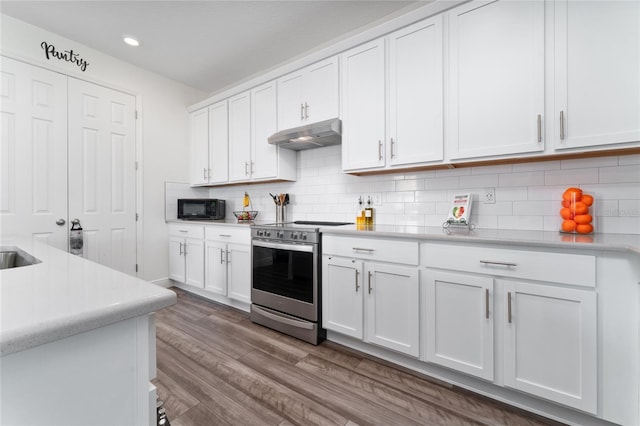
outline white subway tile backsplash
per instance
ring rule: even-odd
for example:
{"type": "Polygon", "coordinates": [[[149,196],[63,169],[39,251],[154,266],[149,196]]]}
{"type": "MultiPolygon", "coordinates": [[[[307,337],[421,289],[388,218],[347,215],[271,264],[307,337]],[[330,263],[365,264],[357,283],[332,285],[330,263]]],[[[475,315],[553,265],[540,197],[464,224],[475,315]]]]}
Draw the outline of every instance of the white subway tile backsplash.
{"type": "Polygon", "coordinates": [[[559,212],[562,194],[568,186],[578,186],[595,197],[596,232],[640,233],[640,155],[471,167],[455,169],[363,176],[345,174],[341,172],[341,148],[337,146],[298,152],[298,181],[213,188],[191,188],[186,184],[175,184],[187,192],[198,191],[203,195],[227,200],[227,215],[231,216],[231,211],[242,209],[242,196],[245,190],[251,195],[253,208],[260,211],[260,220],[275,220],[275,208],[269,193],[289,192],[291,201],[287,217],[292,220],[329,220],[354,221],[358,197],[380,194],[382,204],[374,206],[376,223],[439,226],[446,220],[453,195],[464,192],[473,193],[472,221],[478,228],[557,231],[561,223],[559,212]],[[495,188],[496,204],[484,204],[480,196],[485,187],[495,188]]]}

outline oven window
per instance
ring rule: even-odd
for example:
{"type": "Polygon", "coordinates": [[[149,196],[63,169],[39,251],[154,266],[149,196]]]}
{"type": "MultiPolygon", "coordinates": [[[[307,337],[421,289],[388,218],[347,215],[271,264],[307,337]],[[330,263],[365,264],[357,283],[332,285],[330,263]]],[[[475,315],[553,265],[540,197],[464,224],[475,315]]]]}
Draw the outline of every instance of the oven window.
{"type": "Polygon", "coordinates": [[[313,304],[313,289],[314,285],[313,274],[313,253],[268,248],[253,246],[253,288],[286,297],[313,304]]]}

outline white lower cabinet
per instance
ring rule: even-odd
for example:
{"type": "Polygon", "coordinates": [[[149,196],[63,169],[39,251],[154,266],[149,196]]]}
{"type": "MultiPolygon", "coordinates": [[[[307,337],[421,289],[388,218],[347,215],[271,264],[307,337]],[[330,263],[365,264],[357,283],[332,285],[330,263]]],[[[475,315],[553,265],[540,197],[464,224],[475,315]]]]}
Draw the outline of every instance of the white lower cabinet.
{"type": "Polygon", "coordinates": [[[504,281],[503,302],[507,308],[506,319],[503,323],[504,333],[503,360],[504,385],[594,414],[597,413],[597,315],[595,291],[575,289],[513,281],[504,281]]]}
{"type": "Polygon", "coordinates": [[[250,233],[249,228],[233,228],[225,226],[207,226],[205,230],[206,234],[205,243],[205,282],[204,289],[208,292],[227,297],[241,302],[250,303],[251,277],[251,266],[250,233]]]}
{"type": "Polygon", "coordinates": [[[425,349],[425,360],[447,367],[491,381],[494,379],[494,278],[450,272],[427,270],[426,277],[425,305],[426,310],[425,349]]]}
{"type": "Polygon", "coordinates": [[[204,230],[202,226],[193,225],[169,224],[169,278],[175,281],[200,288],[204,288],[204,230]]]}
{"type": "MultiPolygon", "coordinates": [[[[380,246],[380,242],[372,239],[369,245],[367,239],[358,239],[328,236],[324,238],[323,273],[323,327],[330,330],[418,358],[420,349],[419,314],[420,301],[419,294],[419,272],[417,266],[403,265],[383,262],[386,257],[384,251],[394,252],[394,241],[387,241],[383,250],[380,246]],[[350,253],[355,253],[350,258],[344,255],[350,253]]],[[[403,242],[398,242],[396,253],[411,249],[403,242]]],[[[409,243],[417,253],[418,243],[409,243]]]]}

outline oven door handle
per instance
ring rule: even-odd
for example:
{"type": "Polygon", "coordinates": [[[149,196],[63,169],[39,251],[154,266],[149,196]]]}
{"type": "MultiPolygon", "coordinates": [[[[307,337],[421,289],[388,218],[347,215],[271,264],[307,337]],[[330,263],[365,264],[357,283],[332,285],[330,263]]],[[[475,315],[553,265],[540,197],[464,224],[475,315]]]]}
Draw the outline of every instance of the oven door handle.
{"type": "Polygon", "coordinates": [[[251,245],[258,247],[286,250],[302,252],[314,253],[314,244],[291,244],[278,242],[274,243],[265,241],[253,240],[251,245]]]}
{"type": "Polygon", "coordinates": [[[298,328],[309,329],[313,329],[314,324],[306,321],[291,319],[293,318],[288,318],[277,315],[270,312],[255,305],[253,305],[251,309],[264,316],[274,321],[288,325],[298,328]]]}

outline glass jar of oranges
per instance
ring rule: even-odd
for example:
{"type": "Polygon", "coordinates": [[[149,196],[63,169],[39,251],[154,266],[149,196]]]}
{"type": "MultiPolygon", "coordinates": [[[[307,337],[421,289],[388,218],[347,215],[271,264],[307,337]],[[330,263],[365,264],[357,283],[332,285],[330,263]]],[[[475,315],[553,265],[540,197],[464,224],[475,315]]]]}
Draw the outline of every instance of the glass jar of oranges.
{"type": "Polygon", "coordinates": [[[593,210],[594,196],[582,192],[581,188],[570,187],[565,190],[562,196],[562,207],[560,210],[560,215],[563,220],[561,226],[560,232],[566,233],[589,234],[594,233],[593,216],[592,214],[593,210]]]}

